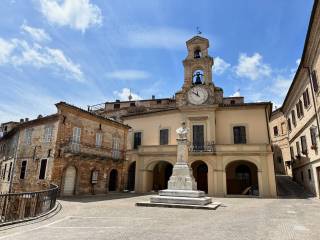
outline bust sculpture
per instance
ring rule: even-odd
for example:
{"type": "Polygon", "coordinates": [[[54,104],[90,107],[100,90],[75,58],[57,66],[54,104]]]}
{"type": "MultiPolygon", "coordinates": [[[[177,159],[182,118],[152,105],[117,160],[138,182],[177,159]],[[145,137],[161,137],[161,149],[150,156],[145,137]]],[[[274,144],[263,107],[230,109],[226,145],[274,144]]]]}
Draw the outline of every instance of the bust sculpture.
{"type": "Polygon", "coordinates": [[[176,128],[176,132],[178,135],[178,139],[187,139],[188,131],[189,133],[189,128],[186,127],[186,123],[184,122],[185,121],[181,122],[181,127],[177,129],[176,128]]]}

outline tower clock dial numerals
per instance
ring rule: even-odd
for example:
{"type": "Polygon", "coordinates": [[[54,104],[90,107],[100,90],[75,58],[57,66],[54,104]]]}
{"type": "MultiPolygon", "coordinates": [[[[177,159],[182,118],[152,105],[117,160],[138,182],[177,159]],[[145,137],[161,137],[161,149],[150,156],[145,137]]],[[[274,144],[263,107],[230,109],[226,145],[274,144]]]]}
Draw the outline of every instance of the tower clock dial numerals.
{"type": "Polygon", "coordinates": [[[188,92],[188,100],[191,104],[198,105],[203,103],[207,100],[208,96],[208,92],[205,88],[200,86],[198,86],[191,88],[188,92]]]}

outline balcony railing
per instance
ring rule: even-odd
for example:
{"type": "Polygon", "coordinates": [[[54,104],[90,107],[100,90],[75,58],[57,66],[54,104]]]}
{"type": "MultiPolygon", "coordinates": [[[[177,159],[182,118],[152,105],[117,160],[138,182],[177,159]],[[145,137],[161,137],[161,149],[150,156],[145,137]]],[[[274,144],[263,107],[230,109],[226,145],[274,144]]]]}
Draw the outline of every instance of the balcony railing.
{"type": "Polygon", "coordinates": [[[50,189],[42,191],[33,192],[13,193],[0,194],[0,226],[12,222],[12,223],[17,222],[24,220],[35,218],[46,213],[47,213],[55,207],[57,195],[59,190],[56,185],[51,185],[50,189]]]}
{"type": "Polygon", "coordinates": [[[215,145],[213,141],[207,141],[202,144],[194,143],[190,143],[189,146],[189,151],[192,152],[215,152],[215,145]]]}
{"type": "Polygon", "coordinates": [[[81,142],[81,143],[70,141],[64,146],[64,153],[69,153],[77,155],[85,155],[89,157],[99,157],[105,159],[111,159],[115,161],[123,160],[125,156],[125,152],[121,150],[118,150],[102,146],[97,146],[93,144],[85,143],[81,142]]]}

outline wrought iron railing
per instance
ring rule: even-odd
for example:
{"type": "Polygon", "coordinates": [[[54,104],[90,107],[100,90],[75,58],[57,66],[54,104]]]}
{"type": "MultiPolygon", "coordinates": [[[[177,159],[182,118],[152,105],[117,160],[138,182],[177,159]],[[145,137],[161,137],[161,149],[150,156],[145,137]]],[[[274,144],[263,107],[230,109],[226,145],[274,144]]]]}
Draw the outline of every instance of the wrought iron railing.
{"type": "Polygon", "coordinates": [[[192,152],[215,152],[215,145],[213,141],[207,141],[202,144],[196,143],[192,143],[192,141],[189,145],[189,151],[192,152]]]}
{"type": "Polygon", "coordinates": [[[0,226],[9,222],[15,222],[23,220],[31,219],[47,213],[55,207],[57,197],[59,189],[57,185],[51,185],[50,189],[42,191],[30,192],[16,193],[12,193],[0,194],[0,226]]]}

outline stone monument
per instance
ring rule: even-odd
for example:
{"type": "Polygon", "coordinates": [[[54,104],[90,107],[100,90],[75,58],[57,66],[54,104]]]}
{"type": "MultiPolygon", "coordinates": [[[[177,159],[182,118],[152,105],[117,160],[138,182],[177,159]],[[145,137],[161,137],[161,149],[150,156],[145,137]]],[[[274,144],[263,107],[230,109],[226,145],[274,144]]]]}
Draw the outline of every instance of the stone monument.
{"type": "Polygon", "coordinates": [[[177,159],[176,163],[173,168],[172,176],[168,182],[168,189],[160,191],[158,196],[151,197],[150,202],[155,203],[185,205],[194,205],[203,206],[211,203],[213,199],[205,196],[205,192],[197,190],[197,184],[193,176],[192,170],[188,164],[188,142],[187,138],[188,136],[189,130],[186,126],[185,122],[182,122],[182,126],[176,130],[178,136],[177,141],[177,159]]]}

